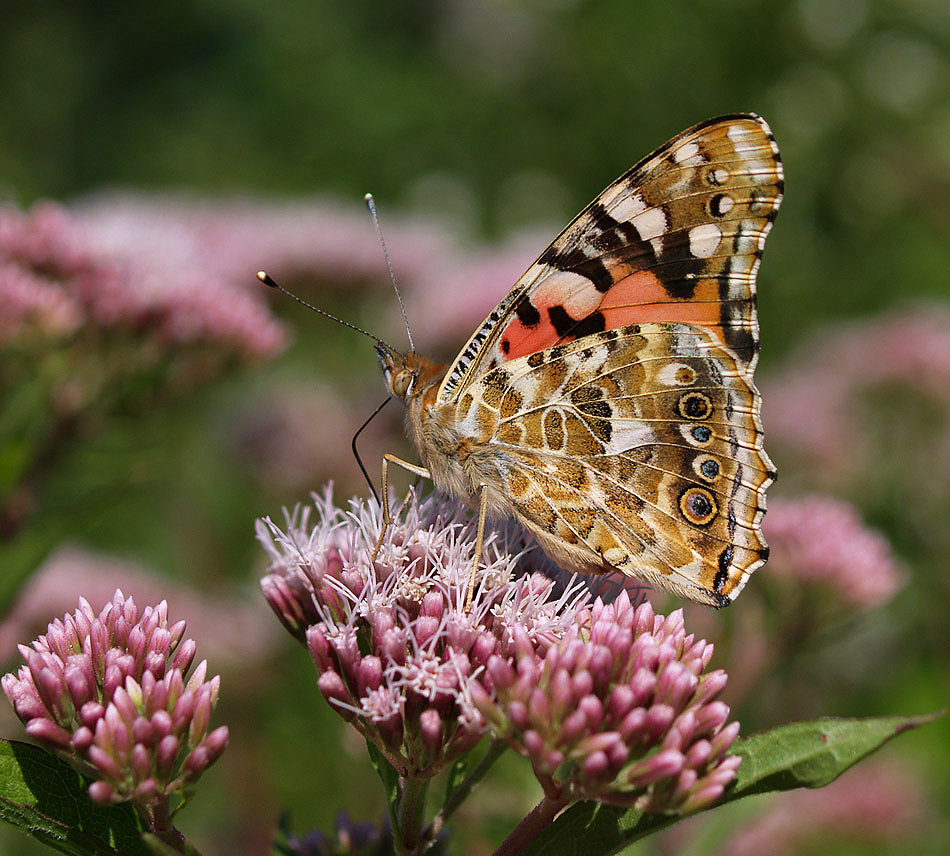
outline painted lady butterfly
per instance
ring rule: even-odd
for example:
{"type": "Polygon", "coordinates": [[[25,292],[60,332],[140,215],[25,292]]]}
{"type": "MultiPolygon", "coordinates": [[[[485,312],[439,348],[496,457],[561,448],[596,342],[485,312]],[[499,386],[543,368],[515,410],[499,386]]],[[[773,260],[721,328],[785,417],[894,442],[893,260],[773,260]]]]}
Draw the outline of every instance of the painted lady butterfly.
{"type": "Polygon", "coordinates": [[[752,381],[759,348],[754,281],[766,238],[782,199],[783,173],[778,149],[767,123],[751,113],[713,118],[682,133],[621,176],[567,226],[476,330],[450,367],[378,343],[376,349],[391,395],[408,406],[408,432],[425,466],[412,465],[387,454],[383,460],[384,531],[390,520],[386,494],[387,464],[393,463],[429,479],[446,494],[479,502],[479,545],[486,517],[515,516],[552,558],[566,569],[592,573],[618,571],[700,603],[724,607],[737,597],[751,573],[768,559],[760,526],[765,510],[765,492],[776,474],[763,448],[759,395],[752,381]]]}

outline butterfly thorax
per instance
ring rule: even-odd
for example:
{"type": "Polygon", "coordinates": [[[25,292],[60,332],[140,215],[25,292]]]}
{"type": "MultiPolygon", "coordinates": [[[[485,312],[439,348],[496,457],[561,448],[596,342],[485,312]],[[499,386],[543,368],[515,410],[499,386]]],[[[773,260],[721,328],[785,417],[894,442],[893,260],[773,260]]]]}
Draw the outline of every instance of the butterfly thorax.
{"type": "Polygon", "coordinates": [[[447,367],[414,352],[401,353],[379,343],[376,349],[389,393],[407,407],[406,432],[437,488],[443,492],[464,500],[472,500],[482,485],[486,485],[489,514],[494,517],[509,511],[509,503],[495,493],[502,488],[495,455],[488,449],[481,431],[474,435],[460,421],[456,404],[439,402],[438,392],[447,367]]]}

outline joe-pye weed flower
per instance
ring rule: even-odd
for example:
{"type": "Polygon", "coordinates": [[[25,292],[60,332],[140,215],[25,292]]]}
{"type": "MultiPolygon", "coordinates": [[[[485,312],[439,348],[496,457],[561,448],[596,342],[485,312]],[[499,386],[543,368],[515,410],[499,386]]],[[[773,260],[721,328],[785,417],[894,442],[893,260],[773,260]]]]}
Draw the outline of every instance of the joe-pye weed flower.
{"type": "Polygon", "coordinates": [[[184,638],[185,622],[169,625],[165,602],[141,610],[119,590],[97,615],[85,599],[81,599],[78,610],[50,623],[47,632],[28,646],[18,646],[25,664],[2,678],[2,688],[31,736],[62,754],[97,780],[88,788],[91,799],[103,803],[132,801],[155,830],[164,831],[171,812],[183,803],[196,779],[221,755],[229,739],[226,725],[210,730],[210,719],[218,697],[220,677],[207,678],[207,664],[202,660],[188,676],[196,653],[195,641],[184,638]]]}
{"type": "Polygon", "coordinates": [[[512,835],[523,843],[572,801],[590,799],[653,811],[689,812],[711,804],[734,777],[739,758],[726,754],[738,732],[738,723],[727,724],[729,708],[717,699],[727,680],[723,671],[705,673],[713,647],[685,632],[681,613],[657,616],[647,602],[636,607],[624,591],[612,604],[594,596],[583,579],[553,579],[529,568],[532,556],[516,536],[501,532],[486,540],[478,566],[474,601],[468,610],[464,604],[475,554],[475,525],[462,508],[434,494],[420,501],[411,493],[397,522],[388,530],[376,562],[370,561],[382,518],[376,503],[352,500],[348,512],[334,506],[330,489],[315,498],[316,521],[308,508],[295,508],[281,528],[267,518],[259,524],[259,536],[272,560],[261,589],[286,629],[307,645],[319,672],[318,685],[331,706],[377,748],[399,775],[402,791],[399,834],[404,844],[433,836],[455,806],[452,796],[425,833],[419,832],[426,781],[489,735],[495,740],[486,758],[492,759],[508,744],[528,758],[545,794],[543,801],[512,835]]]}

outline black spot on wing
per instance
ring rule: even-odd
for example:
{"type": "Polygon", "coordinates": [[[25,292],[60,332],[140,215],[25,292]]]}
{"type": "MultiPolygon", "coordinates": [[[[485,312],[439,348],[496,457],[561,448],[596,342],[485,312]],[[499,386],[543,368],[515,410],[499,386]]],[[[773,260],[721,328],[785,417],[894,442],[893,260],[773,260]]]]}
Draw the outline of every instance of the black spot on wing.
{"type": "Polygon", "coordinates": [[[540,314],[536,307],[531,303],[529,297],[525,296],[518,304],[515,311],[516,315],[521,323],[527,327],[534,327],[540,322],[541,318],[540,314]]]}
{"type": "Polygon", "coordinates": [[[576,323],[571,333],[574,337],[578,338],[605,331],[605,316],[599,311],[590,314],[576,323]]]}
{"type": "Polygon", "coordinates": [[[733,555],[733,545],[729,544],[720,554],[718,558],[718,569],[714,578],[713,589],[715,593],[720,594],[728,578],[733,555]]]}
{"type": "Polygon", "coordinates": [[[562,306],[558,305],[548,308],[548,315],[552,325],[560,338],[570,337],[576,338],[604,331],[605,327],[605,319],[603,314],[597,311],[581,319],[574,319],[562,306]]]}

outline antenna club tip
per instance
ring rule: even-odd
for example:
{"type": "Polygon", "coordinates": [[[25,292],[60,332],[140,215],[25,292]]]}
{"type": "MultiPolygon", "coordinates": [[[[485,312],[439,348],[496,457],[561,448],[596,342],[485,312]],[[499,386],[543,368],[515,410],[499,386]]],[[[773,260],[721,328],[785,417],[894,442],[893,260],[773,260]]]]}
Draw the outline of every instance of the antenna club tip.
{"type": "Polygon", "coordinates": [[[262,282],[262,283],[271,287],[277,287],[277,284],[265,271],[261,270],[256,273],[257,279],[262,282]]]}
{"type": "Polygon", "coordinates": [[[367,203],[373,202],[374,198],[372,193],[367,192],[364,196],[364,201],[367,203]]]}

